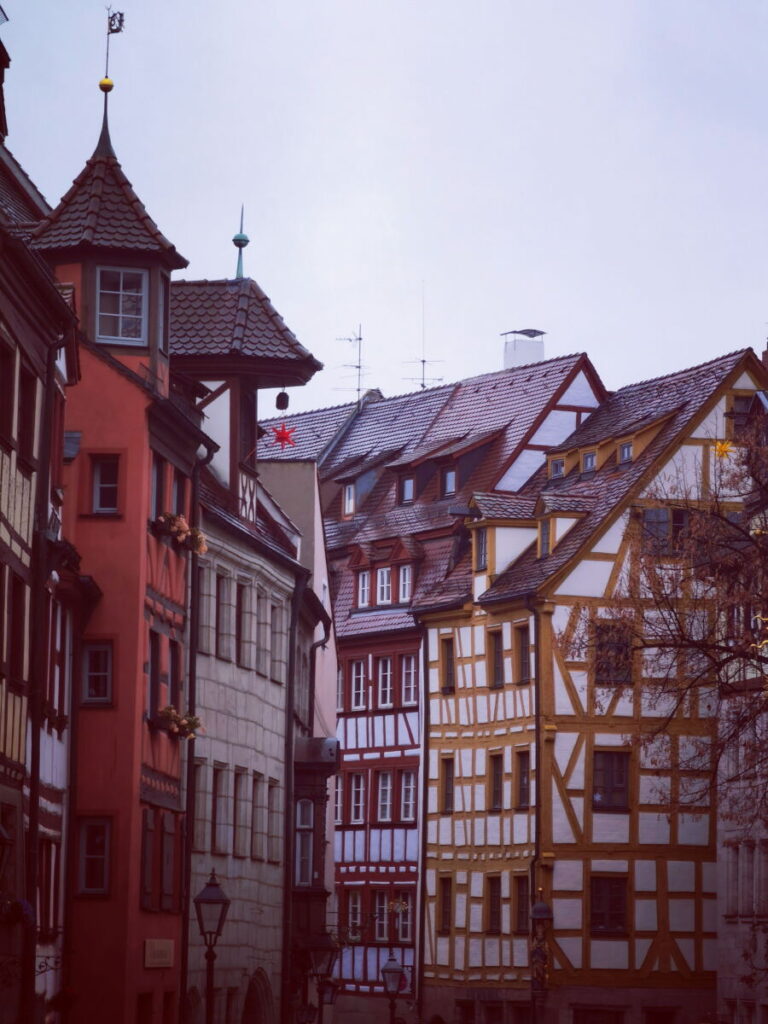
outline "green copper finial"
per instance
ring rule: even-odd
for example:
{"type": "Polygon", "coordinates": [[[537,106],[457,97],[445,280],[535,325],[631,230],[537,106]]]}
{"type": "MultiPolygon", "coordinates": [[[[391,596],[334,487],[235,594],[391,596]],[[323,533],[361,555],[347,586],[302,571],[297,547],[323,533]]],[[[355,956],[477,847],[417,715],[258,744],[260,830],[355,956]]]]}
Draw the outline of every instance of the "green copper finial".
{"type": "Polygon", "coordinates": [[[231,239],[238,250],[238,254],[236,274],[236,279],[243,279],[243,249],[249,244],[249,240],[248,236],[244,234],[243,230],[244,220],[244,206],[241,206],[240,231],[231,239]]]}

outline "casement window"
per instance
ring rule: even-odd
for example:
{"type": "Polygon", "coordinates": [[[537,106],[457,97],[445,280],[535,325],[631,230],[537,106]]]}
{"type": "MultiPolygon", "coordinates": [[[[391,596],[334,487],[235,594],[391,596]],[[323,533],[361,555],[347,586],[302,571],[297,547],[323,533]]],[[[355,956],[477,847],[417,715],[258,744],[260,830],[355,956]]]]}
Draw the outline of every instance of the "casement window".
{"type": "Polygon", "coordinates": [[[526,750],[517,752],[516,757],[516,769],[517,795],[516,805],[518,809],[527,809],[530,805],[530,752],[526,750]]]}
{"type": "Polygon", "coordinates": [[[396,915],[396,921],[397,937],[399,941],[404,943],[411,942],[413,938],[413,915],[412,892],[406,891],[395,892],[395,904],[397,908],[396,915]]]}
{"type": "Polygon", "coordinates": [[[726,415],[728,421],[730,421],[730,429],[727,429],[727,433],[732,439],[736,440],[743,439],[747,430],[749,419],[749,414],[753,401],[754,396],[751,394],[746,395],[733,395],[730,400],[730,408],[726,415]]]}
{"type": "Polygon", "coordinates": [[[413,502],[415,493],[415,478],[409,474],[400,478],[399,483],[399,500],[400,504],[407,504],[413,502]]]}
{"type": "Polygon", "coordinates": [[[555,479],[562,478],[564,475],[565,462],[563,458],[555,458],[550,461],[550,478],[555,479]]]}
{"type": "Polygon", "coordinates": [[[384,942],[388,941],[389,935],[389,910],[388,905],[387,892],[382,890],[375,890],[373,894],[374,930],[375,941],[384,942]]]}
{"type": "Polygon", "coordinates": [[[487,666],[488,680],[489,688],[501,688],[504,684],[504,668],[503,635],[500,629],[487,631],[488,645],[487,666]]]}
{"type": "Polygon", "coordinates": [[[280,790],[277,780],[269,778],[267,789],[267,852],[268,860],[272,863],[279,863],[282,838],[280,824],[281,819],[279,805],[280,790]]]}
{"type": "Polygon", "coordinates": [[[377,603],[380,605],[390,604],[392,599],[392,588],[391,584],[392,576],[392,571],[390,567],[381,567],[376,571],[377,585],[377,603]]]}
{"type": "Polygon", "coordinates": [[[17,438],[18,442],[17,447],[19,458],[27,463],[31,463],[35,457],[35,439],[38,418],[37,411],[37,376],[22,363],[20,370],[17,438]]]}
{"type": "Polygon", "coordinates": [[[246,583],[237,581],[235,589],[235,652],[236,662],[239,666],[248,667],[247,647],[248,633],[248,593],[249,589],[246,583]]]}
{"type": "Polygon", "coordinates": [[[592,876],[590,880],[590,930],[592,935],[609,934],[624,934],[627,928],[627,877],[610,877],[592,876]]]}
{"type": "Polygon", "coordinates": [[[295,882],[296,886],[308,886],[312,884],[313,864],[313,844],[314,808],[311,799],[300,799],[296,806],[296,823],[295,882]]]}
{"type": "Polygon", "coordinates": [[[409,654],[407,655],[401,655],[400,663],[401,673],[401,689],[402,703],[405,705],[416,704],[418,699],[417,684],[416,657],[409,654]]]}
{"type": "Polygon", "coordinates": [[[350,776],[350,822],[354,824],[360,824],[364,822],[365,808],[365,780],[363,774],[359,773],[352,773],[350,776]]]}
{"type": "Polygon", "coordinates": [[[618,460],[620,464],[624,464],[631,463],[633,458],[633,445],[631,441],[627,442],[624,442],[619,445],[618,452],[618,460]]]}
{"type": "Polygon", "coordinates": [[[450,932],[452,925],[453,895],[452,878],[449,876],[443,876],[438,879],[438,890],[437,894],[438,900],[437,914],[438,924],[438,932],[443,933],[450,932]]]}
{"type": "Polygon", "coordinates": [[[181,699],[182,663],[182,649],[180,644],[176,641],[169,641],[169,668],[168,687],[169,703],[178,710],[181,711],[181,699]]]}
{"type": "Polygon", "coordinates": [[[265,855],[265,833],[264,778],[260,773],[254,772],[251,784],[251,858],[255,860],[263,860],[265,855]]]}
{"type": "Polygon", "coordinates": [[[82,894],[108,894],[110,890],[111,819],[99,818],[80,819],[79,833],[78,891],[82,894]]]}
{"type": "Polygon", "coordinates": [[[215,618],[214,622],[215,638],[215,652],[217,657],[224,660],[230,660],[231,655],[230,642],[230,579],[222,573],[217,573],[215,583],[215,618]]]}
{"type": "Polygon", "coordinates": [[[474,565],[475,571],[485,571],[487,567],[488,541],[487,527],[479,527],[474,532],[474,565]]]}
{"type": "Polygon", "coordinates": [[[83,645],[82,662],[82,684],[81,699],[84,704],[111,704],[113,697],[113,647],[110,641],[94,643],[88,641],[83,645]]]}
{"type": "Polygon", "coordinates": [[[551,531],[551,522],[549,518],[545,518],[539,522],[539,558],[549,557],[551,548],[551,541],[550,537],[551,531]]]}
{"type": "Polygon", "coordinates": [[[173,473],[172,496],[172,512],[177,515],[184,515],[186,512],[186,493],[187,479],[183,473],[178,469],[174,469],[173,473]]]}
{"type": "Polygon", "coordinates": [[[256,597],[256,628],[257,632],[256,643],[256,670],[264,675],[267,671],[269,657],[268,638],[268,621],[267,616],[269,604],[266,593],[263,589],[258,587],[256,597]]]}
{"type": "Polygon", "coordinates": [[[151,481],[151,505],[150,516],[154,521],[166,510],[165,491],[166,461],[156,453],[152,452],[151,481]]]}
{"type": "Polygon", "coordinates": [[[595,683],[600,685],[627,684],[632,683],[632,631],[629,623],[615,620],[597,620],[593,625],[594,659],[594,667],[595,683]]]}
{"type": "Polygon", "coordinates": [[[356,889],[352,889],[347,892],[346,899],[346,921],[349,938],[359,939],[361,937],[362,919],[362,895],[360,891],[356,889]]]}
{"type": "Polygon", "coordinates": [[[404,770],[400,772],[400,816],[402,821],[414,821],[416,814],[416,772],[412,770],[404,770]]]}
{"type": "Polygon", "coordinates": [[[92,481],[92,496],[91,511],[95,514],[116,514],[119,510],[118,502],[119,496],[118,490],[119,474],[119,455],[100,455],[91,457],[92,481]]]}
{"type": "Polygon", "coordinates": [[[343,805],[344,777],[340,774],[336,774],[334,784],[334,824],[340,824],[343,820],[343,805]]]}
{"type": "Polygon", "coordinates": [[[377,797],[377,817],[379,822],[388,822],[392,820],[392,773],[389,771],[382,771],[377,773],[378,792],[377,797]]]}
{"type": "Polygon", "coordinates": [[[582,473],[593,473],[596,469],[596,451],[588,451],[583,453],[582,458],[582,473]]]}
{"type": "Polygon", "coordinates": [[[454,641],[453,637],[442,637],[440,641],[440,670],[441,692],[445,694],[451,694],[455,692],[455,679],[456,675],[455,666],[455,654],[454,641]]]}
{"type": "Polygon", "coordinates": [[[284,652],[285,640],[283,633],[283,610],[282,605],[273,602],[270,607],[270,678],[276,682],[283,682],[284,678],[285,656],[284,652]]]}
{"type": "Polygon", "coordinates": [[[530,682],[530,627],[527,625],[517,626],[513,630],[514,642],[515,670],[515,682],[519,684],[530,682]]]}
{"type": "Polygon", "coordinates": [[[502,810],[503,804],[503,755],[499,753],[497,754],[491,754],[488,759],[488,810],[492,812],[497,812],[502,810]]]}
{"type": "Polygon", "coordinates": [[[455,468],[452,467],[448,468],[444,468],[441,475],[441,493],[443,497],[455,494],[456,490],[456,472],[455,468]]]}
{"type": "Polygon", "coordinates": [[[343,516],[350,516],[354,514],[356,505],[355,498],[355,487],[354,483],[344,485],[343,490],[343,495],[342,499],[343,505],[343,516]]]}
{"type": "Polygon", "coordinates": [[[214,766],[212,774],[211,836],[211,853],[228,853],[226,807],[227,794],[226,790],[227,780],[227,769],[222,766],[214,766]]]}
{"type": "Polygon", "coordinates": [[[358,607],[367,607],[370,603],[370,570],[363,570],[358,573],[357,601],[358,607]]]}
{"type": "Polygon", "coordinates": [[[409,565],[400,565],[398,576],[399,584],[399,603],[406,603],[411,600],[412,586],[412,567],[409,565]]]}
{"type": "Polygon", "coordinates": [[[179,894],[179,850],[177,822],[175,814],[145,807],[142,812],[140,907],[145,910],[154,911],[175,911],[179,894]]]}
{"type": "Polygon", "coordinates": [[[147,709],[148,715],[151,719],[158,713],[160,706],[161,660],[161,636],[154,630],[149,630],[149,656],[148,667],[149,671],[148,680],[147,709]]]}
{"type": "Polygon", "coordinates": [[[97,316],[97,342],[127,345],[142,345],[147,343],[147,309],[148,275],[144,270],[109,268],[97,268],[98,311],[97,316]]]}
{"type": "Polygon", "coordinates": [[[248,777],[245,769],[236,768],[234,772],[233,787],[233,856],[243,858],[248,855],[247,808],[249,794],[247,792],[248,777]]]}
{"type": "Polygon", "coordinates": [[[392,657],[382,657],[377,659],[378,707],[391,707],[393,704],[393,682],[392,661],[392,657]]]}
{"type": "Polygon", "coordinates": [[[492,934],[498,934],[501,932],[502,910],[501,887],[501,878],[497,875],[493,875],[486,878],[486,905],[485,909],[486,913],[486,932],[492,934]]]}
{"type": "Polygon", "coordinates": [[[338,667],[337,672],[336,699],[336,711],[344,711],[345,709],[344,675],[342,667],[338,667]]]}
{"type": "Polygon", "coordinates": [[[352,710],[362,710],[366,708],[365,673],[365,664],[363,660],[352,661],[350,668],[351,672],[351,706],[352,710]]]}
{"type": "Polygon", "coordinates": [[[440,810],[442,814],[451,814],[454,810],[455,786],[455,766],[453,757],[441,758],[441,806],[440,810]]]}
{"type": "Polygon", "coordinates": [[[593,757],[593,779],[592,802],[593,810],[627,810],[629,805],[629,781],[630,753],[626,751],[595,751],[593,757]]]}
{"type": "Polygon", "coordinates": [[[689,513],[687,509],[664,507],[655,507],[642,509],[643,523],[643,540],[646,547],[651,551],[660,555],[674,555],[680,553],[689,519],[689,513]]]}
{"type": "Polygon", "coordinates": [[[530,929],[530,879],[528,874],[513,875],[514,909],[514,931],[518,934],[527,934],[530,929]]]}

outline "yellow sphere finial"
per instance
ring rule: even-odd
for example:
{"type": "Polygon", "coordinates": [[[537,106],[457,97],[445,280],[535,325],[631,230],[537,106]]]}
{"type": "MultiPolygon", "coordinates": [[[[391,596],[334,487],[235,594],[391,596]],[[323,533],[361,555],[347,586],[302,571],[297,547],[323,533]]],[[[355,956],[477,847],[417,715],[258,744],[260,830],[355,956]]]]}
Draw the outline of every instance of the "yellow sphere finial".
{"type": "Polygon", "coordinates": [[[114,86],[114,82],[109,77],[105,77],[100,80],[99,85],[100,90],[106,94],[107,93],[111,92],[114,86]]]}

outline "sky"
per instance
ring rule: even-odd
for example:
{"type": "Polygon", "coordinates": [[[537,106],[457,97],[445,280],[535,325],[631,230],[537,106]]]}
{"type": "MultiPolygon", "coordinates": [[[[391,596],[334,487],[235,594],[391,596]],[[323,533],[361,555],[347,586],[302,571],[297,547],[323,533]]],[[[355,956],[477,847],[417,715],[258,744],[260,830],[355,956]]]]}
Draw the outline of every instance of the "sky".
{"type": "MultiPolygon", "coordinates": [[[[585,350],[610,389],[679,369],[746,346],[762,351],[768,331],[768,219],[766,103],[768,92],[768,5],[762,0],[464,0],[114,0],[125,15],[125,31],[111,39],[110,134],[122,167],[157,224],[191,263],[178,277],[215,279],[234,276],[237,255],[230,241],[245,205],[245,271],[260,283],[295,335],[325,366],[306,387],[291,389],[291,412],[355,400],[357,351],[348,340],[362,327],[363,386],[391,395],[417,389],[425,358],[427,382],[450,381],[502,368],[502,332],[529,327],[544,331],[547,358],[585,350]]],[[[9,146],[49,201],[56,204],[95,147],[100,128],[106,13],[99,0],[1,0],[9,20],[0,33],[13,61],[5,79],[9,146]]]]}

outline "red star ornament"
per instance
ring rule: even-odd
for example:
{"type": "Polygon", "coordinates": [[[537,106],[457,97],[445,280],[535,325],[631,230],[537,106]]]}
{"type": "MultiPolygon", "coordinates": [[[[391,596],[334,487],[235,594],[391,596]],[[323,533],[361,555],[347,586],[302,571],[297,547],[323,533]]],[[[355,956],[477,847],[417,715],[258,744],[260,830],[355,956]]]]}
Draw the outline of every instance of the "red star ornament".
{"type": "Polygon", "coordinates": [[[280,444],[283,451],[286,446],[296,446],[292,436],[297,428],[288,428],[284,423],[278,428],[272,426],[271,429],[274,435],[272,444],[280,444]]]}

